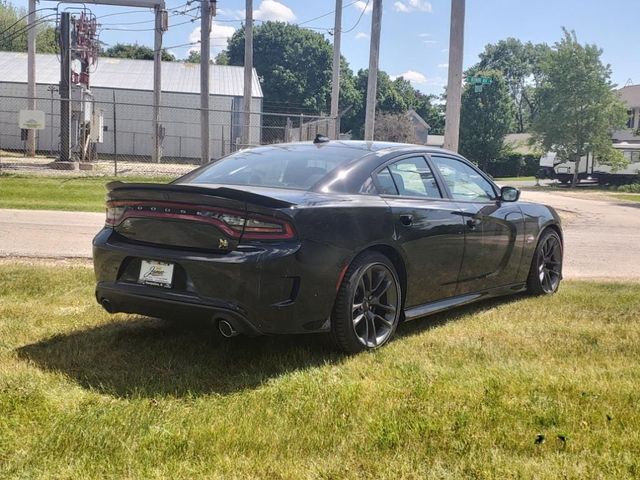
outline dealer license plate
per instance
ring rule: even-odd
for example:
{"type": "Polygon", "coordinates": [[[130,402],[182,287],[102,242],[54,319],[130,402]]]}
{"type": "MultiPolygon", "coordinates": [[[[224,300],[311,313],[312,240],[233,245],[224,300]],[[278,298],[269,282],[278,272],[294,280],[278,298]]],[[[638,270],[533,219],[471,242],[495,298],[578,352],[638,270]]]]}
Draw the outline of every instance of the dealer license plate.
{"type": "Polygon", "coordinates": [[[166,288],[171,288],[174,266],[174,264],[149,260],[142,260],[141,265],[138,282],[143,284],[163,287],[166,288]]]}

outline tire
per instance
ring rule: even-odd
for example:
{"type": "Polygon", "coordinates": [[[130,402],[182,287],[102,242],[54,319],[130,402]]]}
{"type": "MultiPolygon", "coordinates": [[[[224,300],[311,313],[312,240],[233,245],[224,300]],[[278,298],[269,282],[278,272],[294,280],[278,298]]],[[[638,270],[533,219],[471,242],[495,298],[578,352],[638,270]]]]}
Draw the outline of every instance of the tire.
{"type": "Polygon", "coordinates": [[[527,281],[527,292],[533,295],[549,295],[553,294],[558,290],[562,277],[562,269],[563,247],[562,242],[558,233],[553,229],[549,228],[544,231],[539,240],[534,253],[527,281]]]}
{"type": "Polygon", "coordinates": [[[331,319],[331,332],[334,345],[345,353],[352,354],[381,347],[390,341],[396,330],[401,315],[402,295],[397,273],[391,261],[385,256],[377,252],[365,252],[356,258],[347,270],[338,291],[331,319]]]}

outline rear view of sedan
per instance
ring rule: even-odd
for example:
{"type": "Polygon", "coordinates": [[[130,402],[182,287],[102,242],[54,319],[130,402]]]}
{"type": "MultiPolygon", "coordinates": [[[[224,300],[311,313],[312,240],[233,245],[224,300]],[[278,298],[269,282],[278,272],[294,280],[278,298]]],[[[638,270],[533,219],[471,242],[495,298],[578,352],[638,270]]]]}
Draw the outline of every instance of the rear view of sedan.
{"type": "Polygon", "coordinates": [[[350,353],[380,347],[391,339],[400,321],[415,318],[484,298],[526,290],[535,294],[554,294],[562,277],[562,233],[558,216],[552,208],[519,201],[519,191],[510,187],[499,188],[472,164],[453,152],[423,146],[319,139],[312,143],[281,144],[239,151],[219,161],[200,168],[169,184],[109,183],[106,226],[94,238],[94,262],[97,281],[96,298],[108,312],[129,312],[180,321],[214,321],[224,336],[329,332],[339,348],[350,353]]]}

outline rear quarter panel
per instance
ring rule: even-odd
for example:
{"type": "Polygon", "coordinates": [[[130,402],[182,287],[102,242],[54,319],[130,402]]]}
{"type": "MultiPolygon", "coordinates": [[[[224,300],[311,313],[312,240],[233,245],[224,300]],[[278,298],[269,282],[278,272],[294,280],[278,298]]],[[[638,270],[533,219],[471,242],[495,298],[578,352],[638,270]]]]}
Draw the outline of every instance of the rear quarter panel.
{"type": "Polygon", "coordinates": [[[295,314],[301,318],[313,318],[324,323],[331,313],[339,283],[345,270],[355,256],[372,245],[388,245],[392,244],[393,224],[389,206],[378,196],[356,195],[344,195],[334,199],[291,209],[289,213],[293,217],[301,246],[296,255],[298,272],[287,272],[301,278],[300,289],[295,314]]]}
{"type": "Polygon", "coordinates": [[[541,204],[526,202],[519,202],[524,217],[525,227],[525,241],[523,254],[518,276],[519,281],[525,282],[527,278],[534,253],[540,237],[543,231],[550,226],[554,226],[558,228],[562,239],[562,231],[561,220],[558,214],[552,207],[541,204]]]}

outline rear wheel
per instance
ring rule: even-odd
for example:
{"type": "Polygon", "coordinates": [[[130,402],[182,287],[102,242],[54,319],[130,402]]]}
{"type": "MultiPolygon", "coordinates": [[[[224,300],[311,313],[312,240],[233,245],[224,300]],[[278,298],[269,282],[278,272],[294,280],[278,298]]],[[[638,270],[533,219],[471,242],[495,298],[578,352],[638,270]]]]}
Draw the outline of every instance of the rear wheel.
{"type": "Polygon", "coordinates": [[[562,243],[558,233],[552,229],[548,229],[543,232],[536,248],[532,262],[527,283],[527,289],[529,293],[536,295],[553,294],[558,290],[562,277],[562,266],[563,252],[562,243]]]}
{"type": "Polygon", "coordinates": [[[367,252],[355,259],[347,270],[339,288],[332,316],[332,334],[334,342],[338,348],[348,353],[355,353],[380,347],[389,342],[396,330],[400,316],[402,296],[397,274],[391,261],[382,254],[375,252],[367,252]]]}

